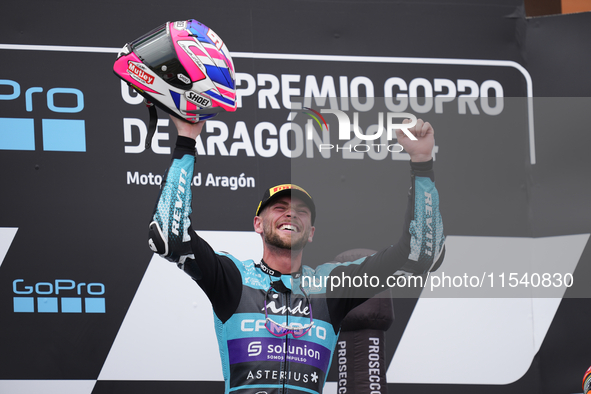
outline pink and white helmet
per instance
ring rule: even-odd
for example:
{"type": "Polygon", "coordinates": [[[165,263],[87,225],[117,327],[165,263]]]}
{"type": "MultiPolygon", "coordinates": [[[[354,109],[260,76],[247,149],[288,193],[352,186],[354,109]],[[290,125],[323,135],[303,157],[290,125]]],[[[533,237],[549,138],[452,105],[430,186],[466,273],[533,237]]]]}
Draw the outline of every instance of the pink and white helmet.
{"type": "Polygon", "coordinates": [[[192,123],[211,118],[220,111],[236,111],[235,71],[232,59],[226,45],[214,31],[196,20],[168,22],[124,46],[114,64],[114,72],[142,95],[151,102],[167,112],[192,123]]]}

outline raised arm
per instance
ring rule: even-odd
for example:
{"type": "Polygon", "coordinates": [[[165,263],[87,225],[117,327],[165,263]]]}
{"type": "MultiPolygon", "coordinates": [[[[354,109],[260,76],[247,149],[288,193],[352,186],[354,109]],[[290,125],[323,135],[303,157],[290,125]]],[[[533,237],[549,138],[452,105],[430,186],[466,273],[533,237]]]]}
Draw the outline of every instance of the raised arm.
{"type": "Polygon", "coordinates": [[[178,136],[172,159],[171,165],[167,172],[149,229],[149,245],[152,250],[183,269],[187,258],[194,259],[193,251],[190,244],[191,236],[189,229],[191,224],[190,217],[192,211],[191,204],[192,197],[191,186],[195,162],[195,140],[202,130],[205,121],[192,124],[170,116],[178,130],[178,136]]]}
{"type": "Polygon", "coordinates": [[[192,200],[191,184],[195,163],[195,140],[200,133],[205,121],[193,124],[171,117],[178,130],[178,136],[171,163],[166,176],[149,228],[149,246],[156,253],[174,263],[197,282],[209,298],[218,317],[223,321],[231,316],[240,300],[241,276],[234,260],[225,255],[217,254],[208,243],[197,235],[191,226],[192,200]]]}
{"type": "MultiPolygon", "coordinates": [[[[443,261],[445,246],[442,221],[439,209],[439,195],[435,185],[432,155],[434,144],[434,130],[430,124],[419,119],[416,125],[408,130],[418,139],[413,141],[401,131],[397,130],[398,141],[410,155],[411,183],[402,234],[397,243],[366,258],[347,265],[337,265],[327,264],[318,268],[315,275],[331,275],[337,277],[334,283],[338,283],[338,278],[344,275],[349,277],[378,276],[382,285],[386,284],[389,277],[396,276],[423,275],[430,271],[436,270],[443,261]]],[[[385,288],[379,287],[358,288],[345,286],[327,289],[330,305],[337,305],[331,309],[336,311],[332,317],[339,323],[349,310],[363,302],[365,298],[371,297],[385,288]]]]}
{"type": "Polygon", "coordinates": [[[404,148],[411,158],[411,176],[412,184],[409,196],[409,205],[410,217],[407,216],[405,227],[405,237],[410,236],[410,251],[407,262],[396,274],[415,274],[420,275],[438,268],[443,259],[445,238],[443,234],[443,225],[439,208],[439,195],[435,185],[432,154],[434,146],[434,130],[430,123],[418,118],[416,125],[408,130],[418,139],[412,140],[400,130],[396,131],[398,141],[404,148]]]}

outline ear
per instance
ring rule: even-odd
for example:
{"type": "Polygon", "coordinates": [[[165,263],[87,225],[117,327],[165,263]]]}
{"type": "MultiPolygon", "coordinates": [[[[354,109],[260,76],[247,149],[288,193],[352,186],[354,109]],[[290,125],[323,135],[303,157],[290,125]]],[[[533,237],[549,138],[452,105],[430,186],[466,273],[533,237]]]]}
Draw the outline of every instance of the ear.
{"type": "Polygon", "coordinates": [[[253,221],[254,231],[259,234],[263,234],[263,221],[262,217],[258,216],[255,216],[253,221]]]}
{"type": "Polygon", "coordinates": [[[308,242],[312,242],[313,240],[314,233],[315,231],[315,227],[313,226],[312,225],[308,239],[308,242]]]}

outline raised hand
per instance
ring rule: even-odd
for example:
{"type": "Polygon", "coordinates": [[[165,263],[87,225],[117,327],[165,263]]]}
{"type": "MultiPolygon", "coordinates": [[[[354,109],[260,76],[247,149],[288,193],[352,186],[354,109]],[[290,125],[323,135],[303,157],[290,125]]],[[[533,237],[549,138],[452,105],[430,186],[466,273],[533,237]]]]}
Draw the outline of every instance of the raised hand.
{"type": "MultiPolygon", "coordinates": [[[[395,131],[397,137],[398,143],[404,147],[405,152],[409,154],[412,162],[423,162],[431,160],[434,146],[434,130],[429,122],[425,122],[421,119],[418,119],[416,125],[407,130],[417,138],[417,140],[411,140],[402,130],[398,129],[395,131]]],[[[405,119],[402,123],[410,123],[410,119],[405,119]]]]}
{"type": "Polygon", "coordinates": [[[179,136],[183,136],[195,139],[199,136],[206,121],[201,121],[194,124],[180,119],[176,117],[171,115],[170,117],[175,125],[177,129],[179,136]]]}

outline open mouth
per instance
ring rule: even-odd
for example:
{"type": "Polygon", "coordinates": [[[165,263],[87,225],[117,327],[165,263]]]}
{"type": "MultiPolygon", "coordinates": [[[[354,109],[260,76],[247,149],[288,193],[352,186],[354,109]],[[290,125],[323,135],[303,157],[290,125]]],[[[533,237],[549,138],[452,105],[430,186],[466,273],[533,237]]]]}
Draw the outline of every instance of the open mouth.
{"type": "Polygon", "coordinates": [[[282,230],[294,232],[299,232],[298,228],[292,224],[288,223],[285,223],[279,226],[279,230],[282,230]]]}

